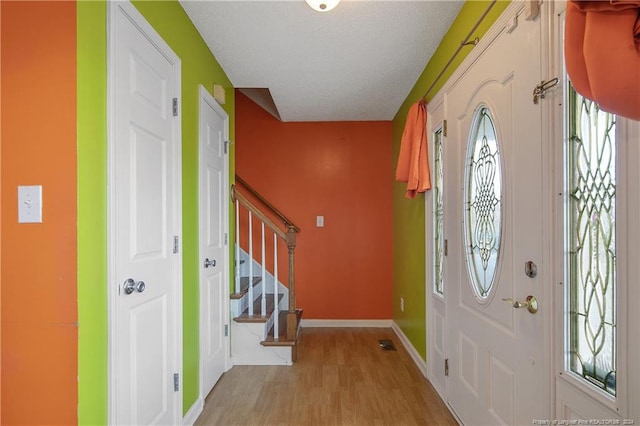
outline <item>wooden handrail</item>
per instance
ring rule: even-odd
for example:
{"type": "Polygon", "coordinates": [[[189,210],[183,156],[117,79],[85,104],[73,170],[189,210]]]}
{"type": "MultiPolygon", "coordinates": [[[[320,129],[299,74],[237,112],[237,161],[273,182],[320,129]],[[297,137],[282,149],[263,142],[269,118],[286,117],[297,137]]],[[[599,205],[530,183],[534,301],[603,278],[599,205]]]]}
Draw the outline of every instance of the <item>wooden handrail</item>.
{"type": "Polygon", "coordinates": [[[252,203],[243,195],[235,191],[234,197],[244,206],[267,225],[267,226],[281,238],[286,241],[287,239],[287,233],[285,232],[277,225],[263,213],[252,203]]]}
{"type": "Polygon", "coordinates": [[[251,186],[243,179],[238,175],[236,173],[235,177],[236,181],[246,188],[247,190],[270,210],[282,220],[284,224],[287,228],[292,227],[294,228],[295,232],[300,232],[300,228],[298,227],[286,216],[272,204],[261,195],[251,186]]]}

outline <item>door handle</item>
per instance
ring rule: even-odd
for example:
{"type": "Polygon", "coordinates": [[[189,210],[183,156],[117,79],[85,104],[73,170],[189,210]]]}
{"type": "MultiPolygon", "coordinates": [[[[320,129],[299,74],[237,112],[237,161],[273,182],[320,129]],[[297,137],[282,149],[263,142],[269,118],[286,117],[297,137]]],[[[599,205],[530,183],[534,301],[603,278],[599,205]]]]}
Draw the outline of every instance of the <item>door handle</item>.
{"type": "Polygon", "coordinates": [[[123,286],[126,295],[133,293],[135,291],[141,293],[145,290],[146,286],[146,285],[143,281],[139,281],[137,282],[131,278],[128,278],[128,279],[124,281],[123,286]]]}
{"type": "Polygon", "coordinates": [[[216,261],[215,259],[211,260],[208,259],[210,258],[205,258],[204,265],[205,268],[214,267],[216,266],[216,261]]]}
{"type": "Polygon", "coordinates": [[[534,297],[536,296],[528,295],[525,302],[515,301],[510,298],[503,298],[502,300],[507,303],[510,304],[513,308],[517,309],[522,308],[526,308],[531,314],[535,314],[538,310],[537,299],[534,297]]]}

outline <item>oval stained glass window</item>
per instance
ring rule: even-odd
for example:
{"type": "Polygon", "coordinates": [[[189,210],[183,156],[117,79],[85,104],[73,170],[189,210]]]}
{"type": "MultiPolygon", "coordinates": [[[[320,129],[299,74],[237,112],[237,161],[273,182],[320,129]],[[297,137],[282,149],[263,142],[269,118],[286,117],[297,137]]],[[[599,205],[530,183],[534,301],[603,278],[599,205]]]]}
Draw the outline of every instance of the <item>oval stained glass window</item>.
{"type": "Polygon", "coordinates": [[[502,228],[502,174],[498,140],[492,116],[488,108],[483,106],[476,111],[471,130],[467,148],[467,164],[465,172],[465,201],[464,222],[467,265],[472,287],[476,295],[481,299],[486,299],[490,294],[496,275],[500,251],[502,228]]]}

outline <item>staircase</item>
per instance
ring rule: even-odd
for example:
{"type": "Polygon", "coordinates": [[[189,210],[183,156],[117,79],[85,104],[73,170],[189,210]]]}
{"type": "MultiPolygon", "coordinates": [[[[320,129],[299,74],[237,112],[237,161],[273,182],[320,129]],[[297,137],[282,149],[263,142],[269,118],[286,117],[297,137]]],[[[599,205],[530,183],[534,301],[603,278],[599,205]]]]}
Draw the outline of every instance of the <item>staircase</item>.
{"type": "Polygon", "coordinates": [[[231,318],[231,356],[234,364],[243,365],[290,365],[296,360],[297,348],[302,310],[295,307],[295,256],[296,236],[301,230],[241,178],[236,174],[236,185],[232,190],[236,209],[236,268],[234,291],[230,294],[231,318]],[[281,280],[280,270],[283,269],[281,263],[285,265],[286,286],[281,280]]]}

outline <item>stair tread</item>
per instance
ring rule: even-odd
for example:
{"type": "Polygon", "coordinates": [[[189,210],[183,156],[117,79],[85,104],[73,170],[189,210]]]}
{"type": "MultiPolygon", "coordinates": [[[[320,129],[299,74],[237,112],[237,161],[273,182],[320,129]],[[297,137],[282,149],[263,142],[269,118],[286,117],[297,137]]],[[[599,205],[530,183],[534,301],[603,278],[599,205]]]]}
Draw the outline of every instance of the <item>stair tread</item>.
{"type": "Polygon", "coordinates": [[[296,309],[295,311],[296,315],[297,329],[296,335],[294,339],[289,339],[286,337],[287,329],[287,320],[289,311],[281,311],[278,318],[279,322],[278,325],[279,335],[278,340],[274,340],[274,327],[272,326],[265,340],[260,343],[264,346],[295,346],[299,337],[300,323],[302,317],[303,311],[302,309],[296,309]]]}
{"type": "MultiPolygon", "coordinates": [[[[253,308],[254,314],[249,316],[249,312],[248,308],[243,311],[242,314],[234,318],[234,321],[241,323],[263,323],[268,321],[272,314],[274,310],[274,299],[273,294],[266,294],[266,311],[264,315],[260,314],[261,308],[261,297],[258,297],[253,303],[253,308]]],[[[282,301],[284,295],[280,293],[278,295],[278,302],[282,301]]]]}
{"type": "MultiPolygon", "coordinates": [[[[244,295],[248,293],[249,285],[249,277],[240,277],[240,291],[235,293],[231,293],[230,296],[231,299],[241,299],[244,295]]],[[[253,287],[257,286],[263,279],[259,276],[253,276],[253,287]]]]}

